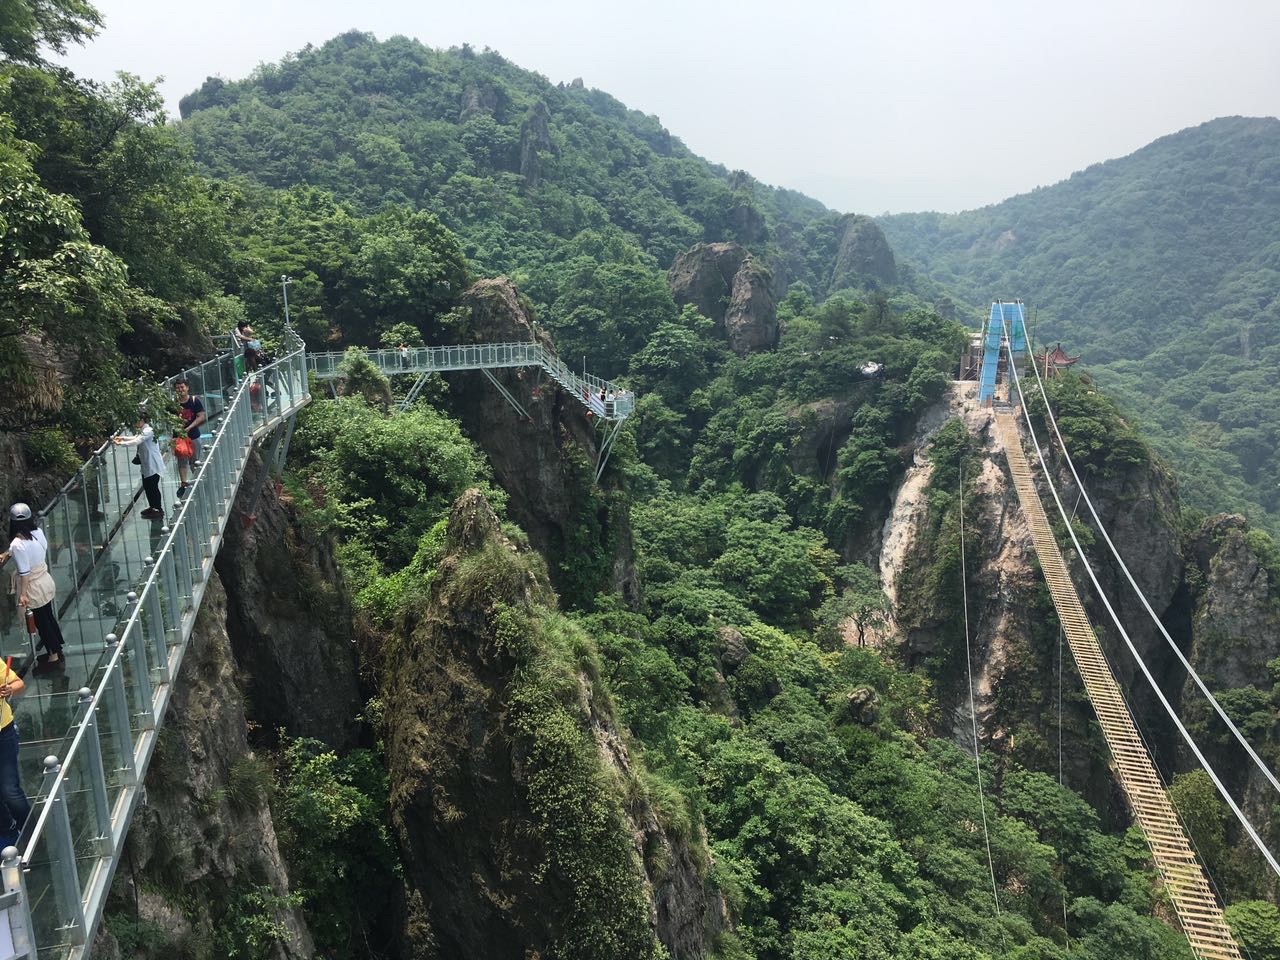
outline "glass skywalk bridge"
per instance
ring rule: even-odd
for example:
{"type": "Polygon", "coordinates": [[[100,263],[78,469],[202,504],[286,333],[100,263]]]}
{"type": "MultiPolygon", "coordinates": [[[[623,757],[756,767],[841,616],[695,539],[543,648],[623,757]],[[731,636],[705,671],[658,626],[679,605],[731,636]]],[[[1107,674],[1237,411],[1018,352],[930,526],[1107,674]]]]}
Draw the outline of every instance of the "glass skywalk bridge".
{"type": "MultiPolygon", "coordinates": [[[[27,689],[13,704],[21,738],[20,769],[33,809],[17,845],[0,854],[0,960],[84,960],[97,927],[173,688],[252,447],[271,437],[273,456],[299,410],[310,401],[309,374],[322,380],[338,378],[343,353],[307,354],[300,338],[288,330],[284,357],[249,374],[234,351],[166,380],[165,390],[184,378],[207,408],[200,463],[185,497],[179,501],[175,459],[168,453],[161,488],[167,516],[150,521],[140,516],[141,476],[132,459],[138,448],[103,444],[39,515],[49,542],[48,566],[57,584],[58,615],[65,638],[66,669],[58,674],[33,677],[34,647],[17,612],[0,602],[0,653],[27,675],[27,689]]],[[[480,369],[521,413],[519,402],[489,371],[537,365],[591,412],[605,432],[598,460],[597,478],[619,429],[634,409],[635,397],[606,380],[571,371],[553,352],[535,343],[502,343],[367,351],[369,357],[385,374],[427,374],[480,369]]]]}
{"type": "MultiPolygon", "coordinates": [[[[586,373],[576,374],[552,351],[535,342],[514,342],[375,349],[364,351],[368,359],[385,375],[408,374],[418,377],[402,406],[412,402],[430,375],[443,372],[479,370],[522,417],[529,418],[522,404],[491,372],[496,369],[538,366],[593,415],[601,433],[597,449],[595,478],[598,483],[606,465],[614,442],[626,418],[634,412],[635,396],[612,382],[586,373]]],[[[307,355],[308,369],[319,379],[335,379],[341,376],[341,365],[346,353],[328,352],[307,355]]]]}
{"type": "MultiPolygon", "coordinates": [[[[623,421],[634,411],[635,397],[611,382],[589,374],[573,372],[555,353],[538,343],[518,342],[455,345],[398,349],[369,349],[365,355],[385,374],[415,374],[422,376],[440,372],[478,370],[483,372],[496,369],[538,366],[596,416],[609,421],[623,421]]],[[[308,354],[308,369],[321,379],[337,379],[344,352],[308,354]]],[[[499,384],[499,390],[523,413],[518,403],[499,384]]]]}
{"type": "MultiPolygon", "coordinates": [[[[308,400],[305,352],[301,340],[289,332],[285,357],[249,375],[230,353],[185,371],[164,385],[185,378],[204,403],[208,419],[198,467],[185,498],[178,500],[175,459],[167,454],[162,487],[166,518],[149,521],[140,516],[140,470],[131,461],[138,448],[103,444],[40,514],[49,544],[48,565],[57,585],[58,613],[65,639],[66,669],[58,674],[36,677],[26,670],[27,690],[13,702],[21,739],[20,771],[33,808],[17,847],[6,848],[0,868],[0,959],[76,960],[86,955],[142,788],[142,783],[251,448],[257,442],[282,428],[308,400]]],[[[1,603],[0,652],[23,670],[35,659],[21,616],[1,603]]]]}

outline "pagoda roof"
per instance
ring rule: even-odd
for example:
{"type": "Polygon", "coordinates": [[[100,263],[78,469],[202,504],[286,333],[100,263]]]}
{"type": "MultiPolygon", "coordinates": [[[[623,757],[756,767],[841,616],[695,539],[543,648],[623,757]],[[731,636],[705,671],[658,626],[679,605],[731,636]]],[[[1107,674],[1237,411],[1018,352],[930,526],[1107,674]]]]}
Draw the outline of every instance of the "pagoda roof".
{"type": "Polygon", "coordinates": [[[1052,351],[1047,351],[1047,359],[1048,363],[1054,366],[1069,366],[1074,364],[1080,359],[1079,355],[1073,357],[1068,355],[1062,348],[1059,342],[1052,351]]]}

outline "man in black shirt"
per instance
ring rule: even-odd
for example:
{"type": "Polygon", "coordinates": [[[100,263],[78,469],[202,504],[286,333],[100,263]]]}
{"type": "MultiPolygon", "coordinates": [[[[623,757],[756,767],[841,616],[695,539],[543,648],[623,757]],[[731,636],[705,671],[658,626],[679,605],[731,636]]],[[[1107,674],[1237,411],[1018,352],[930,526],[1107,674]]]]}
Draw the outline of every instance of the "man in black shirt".
{"type": "Polygon", "coordinates": [[[185,430],[185,437],[191,442],[190,457],[183,457],[183,451],[175,445],[175,450],[180,480],[180,486],[177,492],[177,497],[184,497],[188,489],[188,472],[193,472],[199,457],[199,443],[202,425],[206,422],[206,414],[202,401],[191,393],[189,384],[185,381],[179,381],[176,385],[176,395],[180,407],[179,411],[185,430]]]}

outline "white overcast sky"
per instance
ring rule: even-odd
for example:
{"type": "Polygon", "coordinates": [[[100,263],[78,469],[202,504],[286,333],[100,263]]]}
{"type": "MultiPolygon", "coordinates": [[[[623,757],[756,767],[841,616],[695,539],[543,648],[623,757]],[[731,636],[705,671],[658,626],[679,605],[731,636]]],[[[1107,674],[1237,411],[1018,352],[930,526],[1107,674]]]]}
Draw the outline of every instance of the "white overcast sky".
{"type": "Polygon", "coordinates": [[[161,84],[174,115],[178,99],[211,75],[240,79],[257,64],[354,28],[385,38],[402,33],[431,46],[489,46],[517,64],[560,82],[580,77],[637,110],[657,115],[670,131],[707,159],[746,170],[767,183],[799,189],[840,210],[869,213],[969,209],[1060,180],[1093,162],[1126,154],[1160,136],[1223,115],[1275,116],[1280,112],[1280,0],[846,0],[740,0],[736,3],[594,0],[364,0],[201,0],[93,0],[106,21],[101,35],[65,60],[81,76],[106,80],[122,69],[161,84]]]}

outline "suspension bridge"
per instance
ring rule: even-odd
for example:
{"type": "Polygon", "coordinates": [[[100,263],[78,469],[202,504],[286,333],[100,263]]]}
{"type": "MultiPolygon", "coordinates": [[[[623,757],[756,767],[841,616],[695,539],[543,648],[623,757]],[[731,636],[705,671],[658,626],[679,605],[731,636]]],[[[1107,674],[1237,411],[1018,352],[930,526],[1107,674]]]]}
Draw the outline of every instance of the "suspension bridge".
{"type": "MultiPolygon", "coordinates": [[[[1019,422],[1020,413],[1036,456],[1039,479],[1050,493],[1079,560],[1121,638],[1181,736],[1268,865],[1280,876],[1280,865],[1168,701],[1101,586],[1065,508],[1036,433],[1019,369],[1027,348],[1023,303],[997,301],[992,307],[983,338],[984,353],[979,380],[979,402],[993,407],[997,438],[1003,448],[1018,500],[1031,530],[1033,545],[1061,624],[1111,756],[1112,769],[1146,841],[1181,928],[1195,957],[1205,960],[1237,960],[1242,957],[1208,877],[1187,836],[1085,610],[1037,490],[1036,477],[1025,455],[1019,422]]],[[[1146,611],[1221,720],[1279,794],[1280,784],[1186,659],[1139,588],[1107,532],[1067,450],[1037,366],[1030,363],[1039,396],[1062,455],[1099,532],[1146,611]]]]}
{"type": "MultiPolygon", "coordinates": [[[[131,460],[136,449],[107,442],[91,456],[38,516],[49,542],[48,566],[57,586],[58,613],[65,640],[65,670],[30,682],[15,704],[22,742],[18,764],[33,807],[16,845],[0,852],[0,960],[83,960],[87,957],[135,810],[143,798],[145,777],[227,524],[241,495],[251,517],[267,475],[283,468],[297,414],[311,399],[309,380],[331,381],[342,377],[344,354],[308,353],[301,339],[287,329],[283,356],[253,372],[235,350],[179,373],[163,385],[168,391],[181,379],[204,404],[208,421],[201,460],[183,498],[171,459],[162,478],[162,497],[172,508],[164,519],[147,520],[140,515],[141,476],[131,460]],[[253,490],[242,489],[246,465],[256,447],[267,462],[253,490]]],[[[386,374],[416,378],[408,394],[416,397],[427,375],[450,371],[481,370],[522,415],[520,400],[493,375],[493,370],[532,366],[551,378],[592,415],[602,436],[597,463],[598,480],[621,425],[634,409],[635,397],[610,381],[572,371],[540,343],[503,343],[365,351],[364,356],[386,374]]],[[[0,652],[25,672],[34,660],[34,645],[16,611],[0,611],[0,652]]]]}

